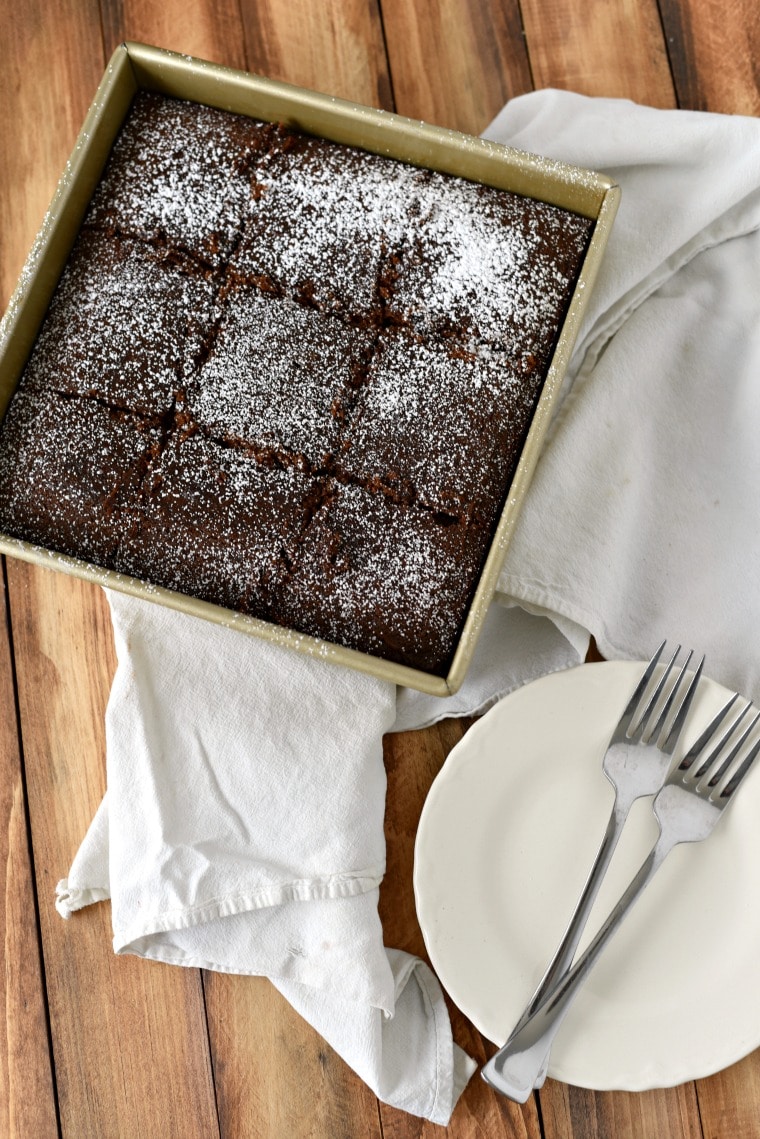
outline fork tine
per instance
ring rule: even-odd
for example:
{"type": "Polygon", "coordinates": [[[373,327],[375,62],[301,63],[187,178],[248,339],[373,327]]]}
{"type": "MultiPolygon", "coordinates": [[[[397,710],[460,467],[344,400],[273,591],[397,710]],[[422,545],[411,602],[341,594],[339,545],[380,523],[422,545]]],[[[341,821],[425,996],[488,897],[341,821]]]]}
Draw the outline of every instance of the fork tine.
{"type": "Polygon", "coordinates": [[[626,707],[620,718],[620,723],[631,720],[650,681],[667,642],[664,640],[659,647],[651,659],[640,679],[635,690],[630,698],[626,707]]]}
{"type": "Polygon", "coordinates": [[[689,651],[686,660],[682,666],[677,678],[672,687],[665,702],[653,729],[649,733],[650,741],[655,742],[658,740],[668,716],[674,703],[677,692],[693,655],[693,651],[689,651]]]}
{"type": "MultiPolygon", "coordinates": [[[[739,738],[726,757],[716,766],[716,770],[711,772],[707,785],[712,788],[718,784],[740,752],[750,734],[760,718],[760,710],[753,718],[744,730],[739,738]]],[[[697,776],[701,775],[698,771],[697,776]]]]}
{"type": "MultiPolygon", "coordinates": [[[[663,751],[667,754],[672,754],[682,731],[702,674],[705,661],[704,654],[682,698],[668,732],[661,746],[663,751]]],[[[665,713],[669,711],[693,653],[689,654],[667,703],[661,719],[661,724],[664,725],[665,713]]],[[[659,723],[657,729],[662,730],[659,723]]]]}
{"type": "Polygon", "coordinates": [[[703,779],[708,772],[712,767],[744,717],[752,707],[751,703],[747,703],[740,713],[729,727],[725,731],[716,745],[705,760],[700,764],[691,776],[692,781],[696,783],[703,779]]]}
{"type": "Polygon", "coordinates": [[[674,706],[687,670],[693,655],[690,651],[667,698],[654,728],[649,734],[650,742],[657,743],[666,754],[672,754],[680,732],[683,726],[699,681],[704,663],[704,656],[695,672],[694,676],[681,700],[664,741],[660,744],[660,738],[665,729],[666,722],[674,706]]]}
{"type": "MultiPolygon", "coordinates": [[[[682,771],[688,771],[710,742],[727,715],[739,697],[739,693],[734,693],[701,734],[691,747],[678,765],[678,769],[682,771]]],[[[721,749],[747,710],[746,707],[725,734],[715,750],[713,757],[721,749]]],[[[711,758],[707,765],[712,762],[711,758]]]]}
{"type": "Polygon", "coordinates": [[[735,772],[728,781],[720,793],[720,798],[727,799],[733,795],[752,766],[757,756],[760,752],[760,739],[758,739],[752,747],[747,755],[735,772]]]}
{"type": "Polygon", "coordinates": [[[679,644],[665,669],[631,735],[641,737],[664,689],[677,657],[681,649],[681,645],[679,644]]]}

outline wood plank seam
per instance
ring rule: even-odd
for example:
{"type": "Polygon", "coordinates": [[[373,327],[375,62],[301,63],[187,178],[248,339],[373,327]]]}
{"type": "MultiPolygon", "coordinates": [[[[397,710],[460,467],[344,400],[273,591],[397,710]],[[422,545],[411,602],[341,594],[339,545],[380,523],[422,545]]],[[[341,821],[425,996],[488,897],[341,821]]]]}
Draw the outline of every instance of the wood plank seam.
{"type": "Polygon", "coordinates": [[[685,24],[685,13],[680,4],[674,4],[667,0],[657,0],[657,7],[662,28],[668,63],[670,69],[677,108],[704,110],[708,108],[699,106],[696,91],[690,90],[688,82],[684,82],[684,75],[688,70],[685,62],[693,52],[691,41],[691,28],[685,24]]]}
{"type": "MultiPolygon", "coordinates": [[[[670,73],[677,108],[682,109],[682,97],[679,86],[673,52],[677,48],[683,50],[683,44],[685,36],[685,31],[679,10],[675,12],[677,30],[678,34],[668,35],[668,22],[664,9],[664,5],[668,0],[655,0],[662,33],[666,56],[670,73]]],[[[672,6],[668,5],[670,9],[672,14],[672,6]]]]}
{"type": "Polygon", "coordinates": [[[522,0],[517,0],[517,11],[519,16],[521,36],[525,45],[525,52],[527,65],[531,88],[534,92],[536,89],[536,82],[531,53],[529,47],[525,18],[524,17],[522,0]]]}
{"type": "Polygon", "coordinates": [[[533,1091],[533,1098],[535,1106],[538,1127],[541,1139],[547,1139],[547,1132],[544,1121],[541,1097],[538,1089],[533,1091]]]}
{"type": "Polygon", "coordinates": [[[13,636],[13,626],[6,556],[0,558],[2,565],[2,578],[6,601],[6,612],[7,634],[10,653],[11,679],[13,691],[13,713],[15,717],[24,815],[34,917],[45,1017],[45,1025],[56,1122],[58,1136],[62,1136],[62,1129],[49,1003],[36,874],[24,755],[24,747],[13,636]]]}
{"type": "Polygon", "coordinates": [[[201,996],[203,1004],[203,1013],[206,1029],[211,1079],[217,1122],[217,1130],[220,1137],[222,1132],[220,1107],[218,1090],[217,1086],[216,1055],[211,1034],[206,994],[205,969],[198,970],[200,981],[201,996]]]}
{"type": "Polygon", "coordinates": [[[243,0],[236,0],[236,4],[240,30],[240,41],[242,49],[244,65],[246,71],[251,71],[246,37],[244,33],[245,24],[243,14],[243,0]]]}
{"type": "Polygon", "coordinates": [[[97,7],[98,13],[98,17],[101,45],[101,56],[104,68],[106,66],[108,58],[108,54],[106,46],[106,35],[102,3],[99,2],[97,7]]]}
{"type": "Polygon", "coordinates": [[[382,0],[377,0],[377,7],[382,38],[383,50],[385,56],[390,98],[391,104],[391,109],[396,113],[397,107],[394,87],[393,70],[392,70],[385,23],[385,19],[382,0]]]}

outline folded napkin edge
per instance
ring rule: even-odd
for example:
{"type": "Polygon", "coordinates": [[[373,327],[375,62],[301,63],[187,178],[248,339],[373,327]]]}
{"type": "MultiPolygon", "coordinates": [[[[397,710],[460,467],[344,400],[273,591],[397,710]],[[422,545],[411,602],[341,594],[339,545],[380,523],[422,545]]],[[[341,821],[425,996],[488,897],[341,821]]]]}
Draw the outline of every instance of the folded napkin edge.
{"type": "Polygon", "coordinates": [[[64,920],[69,920],[74,912],[87,906],[110,898],[109,890],[101,887],[83,888],[74,887],[69,885],[68,879],[64,878],[57,883],[55,891],[55,908],[64,920]]]}
{"type": "Polygon", "coordinates": [[[354,874],[331,875],[321,879],[308,878],[260,888],[251,892],[240,892],[209,900],[194,906],[185,906],[172,910],[164,910],[159,914],[145,915],[124,927],[114,926],[114,944],[121,947],[145,937],[198,926],[217,919],[294,902],[303,902],[347,898],[370,892],[380,886],[384,873],[384,868],[373,868],[354,874]]]}

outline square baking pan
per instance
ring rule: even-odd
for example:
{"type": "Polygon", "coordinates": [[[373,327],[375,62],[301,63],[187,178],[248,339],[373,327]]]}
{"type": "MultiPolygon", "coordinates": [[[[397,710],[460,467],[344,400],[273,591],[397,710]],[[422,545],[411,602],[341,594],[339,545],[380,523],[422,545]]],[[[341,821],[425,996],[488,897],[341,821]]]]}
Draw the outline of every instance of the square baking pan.
{"type": "Polygon", "coordinates": [[[142,89],[277,123],[334,141],[551,203],[594,220],[593,232],[506,500],[446,677],[442,677],[324,641],[0,534],[1,552],[180,610],[433,695],[446,696],[456,691],[464,679],[552,413],[617,208],[620,190],[609,178],[460,133],[144,45],[125,42],[113,54],[0,327],[0,417],[4,415],[21,376],[113,144],[137,92],[142,89]]]}

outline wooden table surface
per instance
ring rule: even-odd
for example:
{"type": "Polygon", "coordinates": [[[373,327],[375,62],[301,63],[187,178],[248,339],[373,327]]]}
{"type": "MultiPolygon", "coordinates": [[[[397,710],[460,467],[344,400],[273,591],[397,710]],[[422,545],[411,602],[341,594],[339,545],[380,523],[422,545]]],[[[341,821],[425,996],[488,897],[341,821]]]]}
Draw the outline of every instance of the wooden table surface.
{"type": "MultiPolygon", "coordinates": [[[[0,1033],[0,1136],[133,1137],[393,1137],[431,1136],[446,1131],[382,1105],[265,980],[175,968],[112,955],[109,905],[93,906],[65,924],[54,910],[55,882],[65,874],[104,790],[104,711],[115,662],[108,612],[100,589],[9,559],[3,568],[5,619],[0,628],[0,853],[5,869],[0,931],[5,960],[0,983],[6,1030],[0,1033]]],[[[5,305],[113,47],[123,39],[141,40],[478,134],[508,99],[536,87],[551,86],[675,107],[757,115],[760,17],[755,0],[166,0],[28,0],[0,4],[0,309],[5,305]]],[[[470,1083],[447,1130],[451,1136],[604,1137],[747,1137],[760,1135],[760,1050],[724,1072],[676,1088],[639,1094],[597,1093],[550,1082],[522,1108],[502,1101],[477,1078],[470,1083]]],[[[380,900],[387,944],[423,953],[411,891],[412,850],[417,819],[430,782],[468,724],[452,721],[427,730],[386,739],[388,872],[380,900]]],[[[452,1011],[456,1039],[481,1061],[490,1048],[456,1010],[452,1011]]]]}

